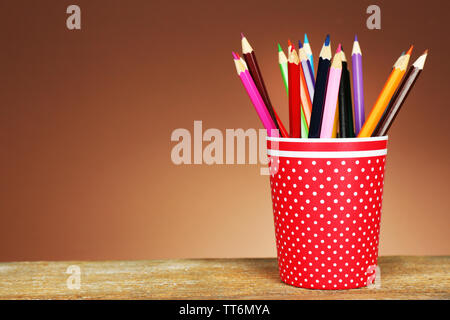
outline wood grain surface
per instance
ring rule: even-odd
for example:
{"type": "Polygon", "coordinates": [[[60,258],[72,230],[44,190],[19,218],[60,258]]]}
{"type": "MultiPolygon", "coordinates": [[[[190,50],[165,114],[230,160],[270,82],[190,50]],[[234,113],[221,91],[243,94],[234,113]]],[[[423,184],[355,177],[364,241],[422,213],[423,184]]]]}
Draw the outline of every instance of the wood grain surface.
{"type": "Polygon", "coordinates": [[[276,258],[246,259],[204,259],[125,261],[103,261],[99,262],[83,261],[53,262],[20,262],[0,263],[0,299],[7,299],[450,299],[450,257],[413,257],[392,256],[380,258],[381,280],[379,288],[365,288],[340,291],[311,290],[292,287],[281,282],[278,275],[276,258]],[[70,275],[65,272],[71,264],[80,267],[80,289],[68,289],[67,280],[70,275]]]}

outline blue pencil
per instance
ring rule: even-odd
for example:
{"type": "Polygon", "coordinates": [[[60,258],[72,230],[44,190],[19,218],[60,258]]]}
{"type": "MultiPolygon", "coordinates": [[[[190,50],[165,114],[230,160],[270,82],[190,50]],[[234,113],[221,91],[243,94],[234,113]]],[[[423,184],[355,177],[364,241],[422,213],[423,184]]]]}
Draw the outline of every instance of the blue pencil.
{"type": "Polygon", "coordinates": [[[315,74],[314,67],[313,59],[313,55],[309,42],[306,32],[304,36],[303,46],[307,55],[308,59],[310,63],[313,75],[315,74]]]}

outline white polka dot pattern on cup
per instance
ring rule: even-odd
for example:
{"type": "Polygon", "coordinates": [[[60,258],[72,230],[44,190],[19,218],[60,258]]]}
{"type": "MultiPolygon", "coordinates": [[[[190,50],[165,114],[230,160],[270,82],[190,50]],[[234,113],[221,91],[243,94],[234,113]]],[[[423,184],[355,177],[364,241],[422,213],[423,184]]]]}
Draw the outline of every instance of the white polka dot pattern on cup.
{"type": "Polygon", "coordinates": [[[368,267],[377,264],[384,171],[385,165],[385,155],[380,156],[353,158],[307,158],[269,157],[270,161],[277,161],[278,167],[271,169],[270,181],[271,185],[279,269],[281,278],[286,283],[304,288],[319,289],[347,289],[367,286],[368,267]]]}

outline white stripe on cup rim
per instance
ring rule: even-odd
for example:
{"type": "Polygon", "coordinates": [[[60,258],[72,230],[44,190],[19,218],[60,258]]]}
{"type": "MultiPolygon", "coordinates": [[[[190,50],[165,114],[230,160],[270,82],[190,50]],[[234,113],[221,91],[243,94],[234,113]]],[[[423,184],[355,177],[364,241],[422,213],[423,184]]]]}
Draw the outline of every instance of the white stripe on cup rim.
{"type": "Polygon", "coordinates": [[[388,136],[360,138],[294,138],[272,137],[268,136],[267,135],[266,140],[270,141],[289,142],[312,142],[310,143],[331,142],[337,143],[344,142],[362,142],[379,141],[383,141],[388,140],[388,136]]]}
{"type": "Polygon", "coordinates": [[[300,158],[358,158],[367,157],[382,156],[387,154],[387,149],[374,150],[362,151],[334,151],[330,152],[314,151],[285,151],[270,149],[267,150],[268,155],[273,156],[283,157],[300,158]]]}

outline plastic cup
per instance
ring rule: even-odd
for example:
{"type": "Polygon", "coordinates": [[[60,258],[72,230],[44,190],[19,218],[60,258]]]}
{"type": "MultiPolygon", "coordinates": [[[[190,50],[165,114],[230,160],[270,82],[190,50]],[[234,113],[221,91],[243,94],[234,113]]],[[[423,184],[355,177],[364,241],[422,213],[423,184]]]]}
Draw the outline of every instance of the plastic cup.
{"type": "Polygon", "coordinates": [[[377,263],[385,163],[388,137],[329,139],[299,139],[267,137],[267,143],[271,190],[274,218],[279,274],[283,282],[294,286],[312,289],[349,289],[367,286],[374,279],[377,263]]]}

